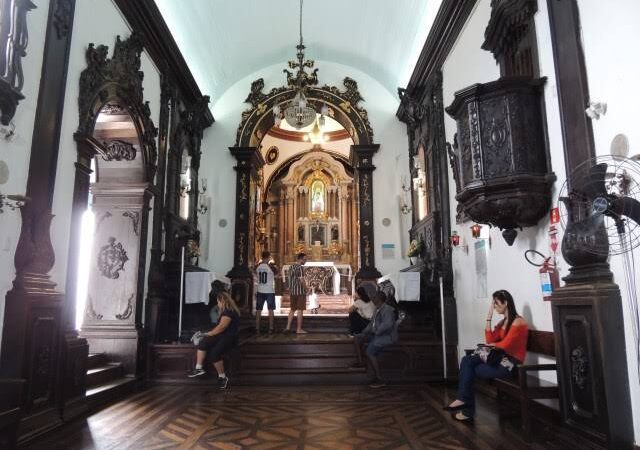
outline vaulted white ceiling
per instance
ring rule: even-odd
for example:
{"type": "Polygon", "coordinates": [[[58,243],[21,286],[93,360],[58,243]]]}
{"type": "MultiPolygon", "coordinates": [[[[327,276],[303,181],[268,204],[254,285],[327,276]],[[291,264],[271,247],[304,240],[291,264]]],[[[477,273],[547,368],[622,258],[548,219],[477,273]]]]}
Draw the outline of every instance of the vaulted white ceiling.
{"type": "MultiPolygon", "coordinates": [[[[282,63],[284,69],[288,60],[294,59],[299,33],[299,0],[155,0],[203,93],[210,95],[213,105],[227,89],[240,79],[270,65],[282,63]]],[[[395,96],[397,86],[406,86],[441,0],[305,0],[303,8],[303,33],[307,59],[330,61],[354,67],[376,79],[395,96]]]]}

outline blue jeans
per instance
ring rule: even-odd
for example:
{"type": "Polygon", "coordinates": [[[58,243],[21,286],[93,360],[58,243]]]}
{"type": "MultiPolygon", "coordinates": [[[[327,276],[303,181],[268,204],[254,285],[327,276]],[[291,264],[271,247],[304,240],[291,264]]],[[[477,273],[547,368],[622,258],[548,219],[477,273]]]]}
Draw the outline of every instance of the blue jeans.
{"type": "Polygon", "coordinates": [[[503,366],[499,364],[495,366],[491,366],[483,362],[481,358],[477,355],[468,355],[463,357],[460,364],[459,379],[459,383],[457,395],[457,399],[465,403],[465,408],[461,410],[466,417],[473,417],[475,412],[475,398],[473,385],[476,378],[484,379],[505,378],[513,377],[513,373],[503,366]]]}

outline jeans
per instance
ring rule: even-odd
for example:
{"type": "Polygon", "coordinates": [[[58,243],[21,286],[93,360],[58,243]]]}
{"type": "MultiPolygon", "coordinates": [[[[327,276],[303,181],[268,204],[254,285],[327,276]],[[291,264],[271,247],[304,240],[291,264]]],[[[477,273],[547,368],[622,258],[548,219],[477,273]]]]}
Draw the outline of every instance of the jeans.
{"type": "Polygon", "coordinates": [[[466,417],[473,417],[475,412],[475,397],[473,387],[474,382],[476,378],[484,379],[505,378],[513,377],[513,373],[500,364],[493,366],[487,364],[477,355],[468,355],[462,358],[460,365],[457,399],[465,403],[465,408],[461,410],[466,417]]]}

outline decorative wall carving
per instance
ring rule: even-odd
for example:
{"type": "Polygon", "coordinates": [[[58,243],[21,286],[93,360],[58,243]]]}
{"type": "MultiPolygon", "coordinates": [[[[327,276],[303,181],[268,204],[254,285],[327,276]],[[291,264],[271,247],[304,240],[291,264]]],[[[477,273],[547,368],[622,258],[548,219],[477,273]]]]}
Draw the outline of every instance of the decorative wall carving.
{"type": "Polygon", "coordinates": [[[464,211],[473,221],[494,225],[502,229],[505,240],[511,245],[517,233],[514,229],[535,225],[548,212],[551,202],[551,187],[555,177],[549,166],[541,103],[544,79],[534,80],[527,77],[504,77],[494,82],[473,85],[456,93],[454,102],[447,108],[447,112],[457,121],[460,146],[449,160],[460,165],[453,168],[454,173],[460,174],[456,198],[464,211]]]}
{"type": "Polygon", "coordinates": [[[137,153],[135,147],[131,144],[127,142],[119,140],[113,140],[103,142],[105,149],[105,154],[102,155],[102,159],[106,161],[123,161],[121,160],[131,161],[135,159],[137,153]]]}
{"type": "Polygon", "coordinates": [[[137,236],[141,235],[140,234],[139,225],[141,216],[139,211],[125,211],[122,215],[123,217],[127,217],[131,219],[134,233],[137,236]]]}
{"type": "Polygon", "coordinates": [[[74,4],[69,0],[55,0],[55,7],[53,15],[53,22],[56,32],[57,38],[61,39],[65,37],[69,34],[73,17],[74,4]]]}
{"type": "Polygon", "coordinates": [[[537,10],[537,0],[491,0],[491,15],[489,23],[485,31],[485,40],[481,48],[492,52],[501,69],[501,75],[518,75],[537,76],[536,44],[535,40],[533,16],[537,10]]]}
{"type": "Polygon", "coordinates": [[[19,101],[25,98],[21,92],[24,82],[24,77],[22,67],[22,59],[26,54],[28,42],[27,13],[37,6],[29,0],[0,0],[0,121],[2,125],[8,126],[15,113],[19,101]]]}
{"type": "Polygon", "coordinates": [[[102,276],[111,279],[118,279],[120,275],[119,272],[124,269],[124,265],[129,259],[121,242],[116,243],[116,239],[113,237],[108,238],[108,244],[101,247],[97,259],[97,266],[102,276]]]}
{"type": "Polygon", "coordinates": [[[136,294],[131,294],[131,295],[128,299],[126,308],[125,308],[124,312],[115,315],[116,319],[121,320],[125,320],[129,319],[132,315],[133,311],[133,302],[135,295],[136,294]]]}
{"type": "Polygon", "coordinates": [[[144,75],[140,68],[141,64],[140,57],[143,47],[141,36],[134,32],[129,38],[123,41],[117,36],[112,59],[108,58],[109,46],[89,44],[86,53],[87,68],[80,75],[80,91],[78,99],[79,113],[79,124],[77,135],[84,137],[92,136],[96,119],[106,105],[118,104],[124,107],[132,118],[139,135],[146,167],[147,181],[153,181],[156,172],[157,156],[156,139],[158,132],[152,121],[149,103],[144,101],[142,82],[144,75]]]}
{"type": "Polygon", "coordinates": [[[584,390],[587,382],[589,361],[585,350],[582,346],[578,346],[571,350],[571,378],[573,382],[579,389],[584,390]]]}
{"type": "MultiPolygon", "coordinates": [[[[369,122],[367,111],[358,104],[364,100],[359,92],[357,82],[347,76],[343,81],[344,91],[337,87],[326,85],[322,87],[308,86],[306,93],[309,103],[319,111],[321,105],[326,104],[329,108],[329,115],[342,124],[350,133],[355,143],[360,144],[368,144],[373,142],[373,131],[369,122]]],[[[293,87],[287,86],[272,89],[268,94],[263,94],[264,80],[260,78],[252,83],[250,93],[244,102],[249,103],[253,106],[241,114],[241,121],[237,130],[236,145],[244,147],[257,145],[258,142],[274,124],[272,110],[275,105],[292,99],[297,91],[293,87]]]]}

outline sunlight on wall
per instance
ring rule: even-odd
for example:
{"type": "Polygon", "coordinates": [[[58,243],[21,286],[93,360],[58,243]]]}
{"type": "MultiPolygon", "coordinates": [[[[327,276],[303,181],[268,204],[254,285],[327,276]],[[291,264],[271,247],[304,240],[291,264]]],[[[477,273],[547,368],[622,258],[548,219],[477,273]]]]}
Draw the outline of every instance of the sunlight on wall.
{"type": "Polygon", "coordinates": [[[76,301],[76,329],[80,330],[82,325],[84,315],[87,296],[90,267],[91,253],[95,223],[95,217],[91,209],[87,209],[82,216],[82,220],[80,240],[83,244],[80,250],[78,275],[77,278],[76,301]]]}

